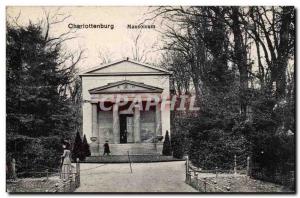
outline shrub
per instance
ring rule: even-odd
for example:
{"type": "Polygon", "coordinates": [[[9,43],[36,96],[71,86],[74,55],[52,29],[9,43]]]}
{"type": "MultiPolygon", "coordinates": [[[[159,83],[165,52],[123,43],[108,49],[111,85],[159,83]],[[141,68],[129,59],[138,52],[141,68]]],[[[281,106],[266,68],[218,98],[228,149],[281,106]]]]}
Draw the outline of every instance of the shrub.
{"type": "Polygon", "coordinates": [[[169,136],[169,132],[167,130],[166,132],[165,138],[164,140],[162,154],[166,156],[168,156],[172,155],[172,149],[170,140],[169,136]]]}
{"type": "Polygon", "coordinates": [[[184,141],[183,137],[177,136],[174,137],[172,134],[172,140],[173,156],[175,158],[182,159],[182,158],[184,154],[184,148],[183,143],[184,145],[184,141]]]}
{"type": "Polygon", "coordinates": [[[84,153],[83,153],[82,149],[83,145],[81,137],[78,131],[76,134],[75,141],[73,145],[72,156],[73,161],[76,162],[76,160],[78,157],[81,161],[85,159],[84,153]]]}
{"type": "Polygon", "coordinates": [[[82,148],[84,156],[85,157],[91,156],[90,148],[88,143],[87,142],[86,136],[84,134],[82,148]]]}

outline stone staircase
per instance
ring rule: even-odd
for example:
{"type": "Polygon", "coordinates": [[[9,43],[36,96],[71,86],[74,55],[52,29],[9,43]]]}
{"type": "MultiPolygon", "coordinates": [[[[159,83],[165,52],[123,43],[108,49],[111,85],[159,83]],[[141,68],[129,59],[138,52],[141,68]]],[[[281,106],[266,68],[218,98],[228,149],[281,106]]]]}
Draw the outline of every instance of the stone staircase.
{"type": "MultiPolygon", "coordinates": [[[[112,144],[108,145],[110,146],[111,155],[128,155],[128,150],[130,155],[161,155],[162,153],[162,143],[157,143],[156,145],[153,143],[128,143],[124,144],[112,144]]],[[[103,146],[104,145],[100,145],[100,155],[103,155],[103,150],[104,152],[103,146]]]]}
{"type": "Polygon", "coordinates": [[[125,144],[109,144],[110,148],[111,154],[110,156],[103,156],[103,147],[101,144],[100,151],[100,156],[95,156],[87,157],[85,161],[83,162],[88,163],[128,163],[130,158],[131,163],[132,162],[155,162],[172,161],[176,161],[181,159],[176,159],[171,156],[162,156],[162,150],[163,144],[161,143],[157,143],[156,145],[153,143],[127,143],[125,144]],[[129,152],[129,158],[128,156],[128,151],[129,152]]]}
{"type": "Polygon", "coordinates": [[[176,159],[171,156],[153,155],[131,155],[128,157],[128,155],[113,155],[109,156],[97,156],[87,157],[85,161],[81,163],[129,163],[129,157],[130,157],[130,162],[137,163],[154,162],[158,162],[177,161],[182,161],[182,159],[176,159]]]}

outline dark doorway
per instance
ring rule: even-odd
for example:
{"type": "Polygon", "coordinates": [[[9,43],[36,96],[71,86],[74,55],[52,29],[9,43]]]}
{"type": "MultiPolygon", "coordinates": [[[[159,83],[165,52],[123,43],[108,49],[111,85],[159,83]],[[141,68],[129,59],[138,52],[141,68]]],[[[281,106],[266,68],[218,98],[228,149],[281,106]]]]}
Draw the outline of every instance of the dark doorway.
{"type": "Polygon", "coordinates": [[[132,115],[130,114],[120,114],[120,143],[127,143],[127,133],[128,135],[127,128],[127,117],[132,117],[132,115]]]}

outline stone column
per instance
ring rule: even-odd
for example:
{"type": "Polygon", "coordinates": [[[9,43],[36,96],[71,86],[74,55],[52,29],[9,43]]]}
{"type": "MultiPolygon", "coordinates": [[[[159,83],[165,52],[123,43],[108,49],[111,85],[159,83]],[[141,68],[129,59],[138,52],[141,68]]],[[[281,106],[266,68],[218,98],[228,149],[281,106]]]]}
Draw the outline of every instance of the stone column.
{"type": "Polygon", "coordinates": [[[141,142],[140,131],[140,109],[139,105],[135,105],[134,108],[134,142],[137,143],[141,142]]]}
{"type": "Polygon", "coordinates": [[[92,103],[92,134],[91,141],[92,141],[90,145],[91,149],[91,156],[96,156],[100,155],[99,148],[98,126],[97,115],[97,103],[92,103]]]}
{"type": "Polygon", "coordinates": [[[116,104],[113,104],[113,129],[114,143],[116,144],[120,143],[120,131],[119,116],[119,108],[118,103],[114,103],[116,104]]]}
{"type": "Polygon", "coordinates": [[[155,116],[156,127],[155,134],[157,136],[161,136],[162,134],[162,130],[161,115],[161,103],[157,103],[156,105],[155,116]]]}

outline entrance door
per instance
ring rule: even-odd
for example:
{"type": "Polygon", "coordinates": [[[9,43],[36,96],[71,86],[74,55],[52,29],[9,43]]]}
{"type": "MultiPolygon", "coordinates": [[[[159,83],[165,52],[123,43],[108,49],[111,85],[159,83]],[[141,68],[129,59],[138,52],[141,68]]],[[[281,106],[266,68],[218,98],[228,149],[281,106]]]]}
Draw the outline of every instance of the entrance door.
{"type": "Polygon", "coordinates": [[[130,114],[120,114],[120,143],[127,143],[127,139],[128,133],[127,129],[128,127],[127,125],[128,123],[127,119],[133,116],[130,114]]]}

